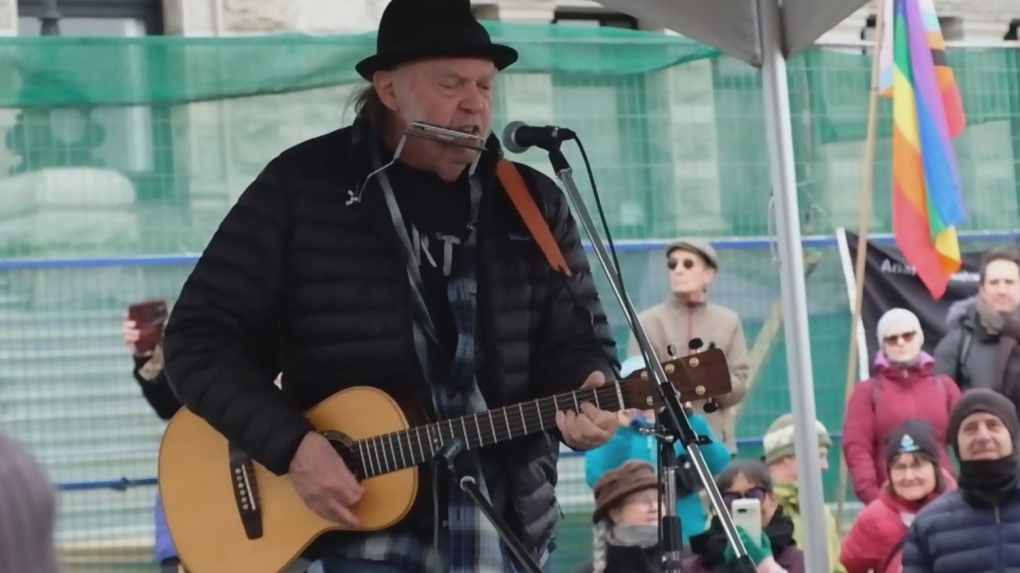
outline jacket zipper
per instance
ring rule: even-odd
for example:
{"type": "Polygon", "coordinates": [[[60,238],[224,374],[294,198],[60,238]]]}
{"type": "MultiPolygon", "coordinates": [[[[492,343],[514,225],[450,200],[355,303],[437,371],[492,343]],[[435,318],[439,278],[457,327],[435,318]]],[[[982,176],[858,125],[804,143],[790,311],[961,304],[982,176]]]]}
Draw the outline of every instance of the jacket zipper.
{"type": "Polygon", "coordinates": [[[1002,552],[1002,538],[1000,509],[997,505],[994,509],[995,520],[996,528],[995,526],[996,533],[995,537],[996,555],[996,570],[999,571],[1005,572],[1005,565],[1002,552]]]}

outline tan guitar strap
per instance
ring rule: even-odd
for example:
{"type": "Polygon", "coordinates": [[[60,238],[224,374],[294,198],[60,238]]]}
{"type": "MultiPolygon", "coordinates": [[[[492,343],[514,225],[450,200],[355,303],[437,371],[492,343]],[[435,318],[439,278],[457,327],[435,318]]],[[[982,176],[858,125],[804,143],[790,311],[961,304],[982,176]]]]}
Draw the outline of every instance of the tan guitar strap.
{"type": "Polygon", "coordinates": [[[571,271],[542,213],[539,209],[520,172],[513,163],[505,159],[501,159],[497,166],[497,174],[500,181],[523,220],[529,231],[543,253],[552,269],[568,277],[572,275],[571,271]]]}

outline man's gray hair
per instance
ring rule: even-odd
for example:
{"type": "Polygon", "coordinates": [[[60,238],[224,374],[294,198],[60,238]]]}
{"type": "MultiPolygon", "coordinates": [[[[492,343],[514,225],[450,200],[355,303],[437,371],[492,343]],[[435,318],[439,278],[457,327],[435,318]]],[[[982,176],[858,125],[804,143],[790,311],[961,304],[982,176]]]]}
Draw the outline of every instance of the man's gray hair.
{"type": "Polygon", "coordinates": [[[369,124],[378,129],[382,127],[385,121],[388,110],[381,100],[377,92],[372,84],[368,84],[353,93],[352,98],[354,110],[357,117],[369,122],[369,124]]]}

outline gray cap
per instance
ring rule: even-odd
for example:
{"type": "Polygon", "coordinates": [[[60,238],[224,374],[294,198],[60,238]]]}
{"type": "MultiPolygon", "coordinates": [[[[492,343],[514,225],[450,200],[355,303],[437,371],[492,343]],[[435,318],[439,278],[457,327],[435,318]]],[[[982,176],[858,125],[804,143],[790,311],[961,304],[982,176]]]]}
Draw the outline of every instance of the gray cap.
{"type": "Polygon", "coordinates": [[[709,267],[718,270],[718,256],[716,251],[709,242],[701,239],[682,239],[673,242],[668,245],[666,252],[667,258],[673,251],[678,249],[699,255],[709,267]]]}
{"type": "Polygon", "coordinates": [[[43,468],[27,449],[11,437],[0,433],[0,572],[56,573],[60,571],[55,547],[54,532],[57,505],[55,488],[43,468]]]}

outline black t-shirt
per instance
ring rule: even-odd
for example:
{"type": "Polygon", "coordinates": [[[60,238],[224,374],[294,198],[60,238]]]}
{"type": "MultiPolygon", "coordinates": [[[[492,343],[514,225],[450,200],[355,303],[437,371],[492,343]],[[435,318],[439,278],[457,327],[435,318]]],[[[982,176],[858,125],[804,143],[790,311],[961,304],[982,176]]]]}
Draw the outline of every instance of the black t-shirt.
{"type": "Polygon", "coordinates": [[[441,350],[439,367],[446,373],[456,348],[457,334],[450,307],[447,289],[447,280],[467,238],[470,215],[470,187],[467,171],[456,182],[445,182],[434,174],[412,168],[398,161],[385,171],[389,178],[412,245],[418,249],[419,266],[424,288],[424,296],[440,340],[441,350]]]}

